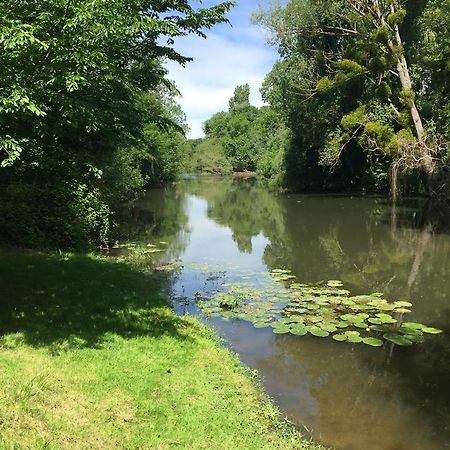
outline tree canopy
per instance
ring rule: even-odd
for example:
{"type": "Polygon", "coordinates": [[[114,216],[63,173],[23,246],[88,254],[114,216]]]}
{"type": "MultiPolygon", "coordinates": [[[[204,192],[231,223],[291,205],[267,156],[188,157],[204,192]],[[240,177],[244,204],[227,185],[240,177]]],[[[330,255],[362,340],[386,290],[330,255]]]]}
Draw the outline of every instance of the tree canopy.
{"type": "Polygon", "coordinates": [[[106,243],[110,222],[112,205],[143,186],[173,176],[183,129],[179,114],[170,99],[178,92],[168,79],[163,61],[169,59],[184,65],[191,60],[189,56],[181,55],[174,47],[175,38],[193,34],[205,37],[206,30],[223,21],[233,2],[222,2],[210,8],[195,8],[186,0],[80,0],[8,1],[0,0],[0,158],[2,191],[6,197],[1,208],[1,227],[12,241],[29,243],[52,236],[53,245],[76,245],[76,240],[106,243]],[[125,188],[116,196],[120,183],[125,188]]]}

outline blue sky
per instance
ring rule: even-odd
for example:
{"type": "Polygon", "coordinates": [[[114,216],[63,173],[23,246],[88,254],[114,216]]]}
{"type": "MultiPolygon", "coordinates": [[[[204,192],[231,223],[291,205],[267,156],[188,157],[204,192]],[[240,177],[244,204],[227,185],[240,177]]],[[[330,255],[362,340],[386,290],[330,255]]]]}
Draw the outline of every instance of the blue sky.
{"type": "MultiPolygon", "coordinates": [[[[277,58],[276,50],[266,45],[266,35],[264,30],[250,23],[250,15],[258,6],[258,2],[250,0],[238,0],[237,5],[228,15],[231,25],[221,24],[208,31],[206,40],[194,36],[190,36],[177,40],[175,47],[181,54],[193,57],[194,61],[184,67],[172,62],[166,63],[169,70],[169,78],[175,82],[182,95],[178,100],[187,116],[188,123],[191,130],[189,137],[195,138],[203,136],[202,123],[214,113],[228,108],[228,100],[232,96],[234,88],[240,84],[249,83],[251,88],[251,103],[259,107],[262,103],[259,90],[266,74],[269,72],[277,58]]],[[[200,7],[206,7],[219,3],[219,0],[203,0],[200,7]]]]}

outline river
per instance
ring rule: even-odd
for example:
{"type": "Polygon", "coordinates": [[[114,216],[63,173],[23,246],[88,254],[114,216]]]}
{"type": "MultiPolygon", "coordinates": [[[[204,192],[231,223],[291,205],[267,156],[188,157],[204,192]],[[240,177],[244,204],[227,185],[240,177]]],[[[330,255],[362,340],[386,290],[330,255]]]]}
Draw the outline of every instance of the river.
{"type": "Polygon", "coordinates": [[[187,177],[163,189],[151,191],[128,211],[127,236],[140,243],[164,246],[165,251],[157,255],[161,263],[178,261],[181,268],[173,277],[168,292],[178,313],[199,315],[210,324],[247,366],[258,371],[264,388],[281,410],[305,435],[339,450],[450,450],[450,236],[447,226],[429,220],[423,200],[414,199],[404,200],[394,211],[388,200],[380,198],[342,196],[275,194],[260,186],[257,180],[226,177],[187,177]],[[270,328],[256,330],[251,323],[235,318],[209,317],[201,314],[195,299],[210,294],[228,283],[244,278],[257,284],[258,278],[275,269],[287,269],[302,283],[316,283],[322,280],[340,280],[353,295],[382,292],[387,299],[411,301],[411,319],[445,330],[443,334],[426,337],[425,341],[408,347],[399,347],[387,343],[379,348],[311,336],[276,335],[270,328]]]}

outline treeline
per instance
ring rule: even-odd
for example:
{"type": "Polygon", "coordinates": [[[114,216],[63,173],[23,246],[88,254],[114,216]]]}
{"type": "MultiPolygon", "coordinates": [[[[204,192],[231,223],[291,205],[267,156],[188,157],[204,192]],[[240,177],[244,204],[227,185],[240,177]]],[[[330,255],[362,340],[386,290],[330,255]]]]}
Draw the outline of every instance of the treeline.
{"type": "Polygon", "coordinates": [[[249,84],[237,86],[232,97],[229,101],[229,111],[217,113],[204,123],[205,138],[196,140],[190,141],[190,165],[186,168],[194,171],[224,174],[232,172],[257,171],[278,185],[282,182],[280,175],[283,171],[283,156],[288,149],[289,137],[290,133],[280,114],[273,107],[264,106],[260,108],[250,105],[250,89],[249,84]]]}
{"type": "MultiPolygon", "coordinates": [[[[268,105],[258,111],[244,102],[241,111],[230,103],[229,112],[217,114],[205,123],[206,138],[223,146],[223,153],[235,170],[258,170],[281,185],[296,190],[319,191],[360,191],[384,193],[425,194],[449,199],[450,82],[450,2],[446,0],[290,0],[284,5],[277,2],[255,14],[254,21],[270,31],[272,44],[278,47],[280,58],[266,78],[261,92],[268,105]]],[[[248,88],[238,87],[233,104],[247,98],[236,98],[248,88]]]]}
{"type": "Polygon", "coordinates": [[[156,2],[145,0],[50,0],[37,2],[0,0],[0,239],[4,242],[30,247],[43,246],[65,249],[109,245],[117,225],[115,211],[120,204],[136,197],[142,190],[172,178],[178,173],[185,143],[185,124],[183,115],[174,100],[176,90],[168,80],[162,61],[169,59],[184,64],[190,60],[173,49],[174,38],[191,34],[205,36],[203,31],[225,20],[224,15],[232,6],[230,2],[223,2],[214,7],[195,9],[186,1],[164,0],[156,2]]]}

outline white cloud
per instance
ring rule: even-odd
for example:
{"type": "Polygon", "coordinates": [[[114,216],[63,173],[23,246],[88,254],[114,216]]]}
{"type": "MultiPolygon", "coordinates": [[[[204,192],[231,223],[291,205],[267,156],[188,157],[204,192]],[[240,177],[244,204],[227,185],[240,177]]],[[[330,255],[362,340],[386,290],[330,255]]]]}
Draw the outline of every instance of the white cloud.
{"type": "Polygon", "coordinates": [[[251,103],[256,106],[260,106],[262,101],[259,91],[265,76],[272,66],[276,58],[276,52],[265,45],[264,33],[259,31],[256,26],[244,25],[233,27],[223,25],[217,30],[209,31],[207,40],[191,36],[177,41],[175,48],[183,55],[193,57],[195,61],[188,63],[185,68],[173,62],[166,63],[169,70],[169,78],[173,80],[183,96],[178,100],[187,115],[189,125],[191,129],[190,137],[195,138],[204,136],[200,125],[214,113],[228,108],[228,100],[232,96],[234,88],[240,84],[249,83],[251,88],[251,103]]]}

